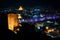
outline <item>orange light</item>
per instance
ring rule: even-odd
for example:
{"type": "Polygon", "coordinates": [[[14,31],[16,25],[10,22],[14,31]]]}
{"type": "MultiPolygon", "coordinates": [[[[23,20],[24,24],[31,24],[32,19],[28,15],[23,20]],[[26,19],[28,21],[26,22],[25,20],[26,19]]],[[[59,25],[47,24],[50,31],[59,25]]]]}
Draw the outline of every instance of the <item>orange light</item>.
{"type": "Polygon", "coordinates": [[[52,31],[52,30],[51,29],[46,32],[48,33],[52,31]]]}
{"type": "Polygon", "coordinates": [[[52,29],[47,26],[46,27],[46,31],[45,32],[47,33],[52,32],[52,29]]]}
{"type": "Polygon", "coordinates": [[[8,14],[8,29],[13,31],[15,26],[16,28],[18,25],[18,21],[17,17],[19,17],[15,14],[12,13],[8,14]]]}
{"type": "Polygon", "coordinates": [[[53,32],[51,31],[53,30],[49,29],[44,32],[48,33],[53,32]]]}

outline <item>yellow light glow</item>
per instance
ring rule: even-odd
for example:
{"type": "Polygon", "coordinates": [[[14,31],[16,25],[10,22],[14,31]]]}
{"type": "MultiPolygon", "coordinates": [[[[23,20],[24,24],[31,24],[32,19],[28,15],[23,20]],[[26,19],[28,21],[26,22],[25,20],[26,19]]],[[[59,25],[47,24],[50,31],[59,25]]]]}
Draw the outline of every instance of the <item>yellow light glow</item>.
{"type": "Polygon", "coordinates": [[[52,32],[52,29],[47,26],[46,27],[46,31],[45,32],[47,33],[52,32]]]}
{"type": "Polygon", "coordinates": [[[17,31],[21,30],[19,29],[18,27],[17,31]]]}
{"type": "Polygon", "coordinates": [[[46,32],[48,33],[52,31],[52,30],[51,29],[46,32]]]}
{"type": "Polygon", "coordinates": [[[18,10],[23,10],[22,6],[20,6],[18,10]]]}
{"type": "Polygon", "coordinates": [[[22,18],[21,14],[18,14],[18,19],[21,19],[22,18]]]}
{"type": "Polygon", "coordinates": [[[49,29],[48,25],[46,28],[47,29],[49,29]]]}
{"type": "Polygon", "coordinates": [[[45,31],[45,33],[49,33],[53,31],[50,29],[49,29],[45,31]]]}
{"type": "Polygon", "coordinates": [[[15,14],[12,13],[8,14],[8,29],[13,31],[15,26],[16,28],[18,25],[18,21],[17,17],[19,17],[15,14]]]}

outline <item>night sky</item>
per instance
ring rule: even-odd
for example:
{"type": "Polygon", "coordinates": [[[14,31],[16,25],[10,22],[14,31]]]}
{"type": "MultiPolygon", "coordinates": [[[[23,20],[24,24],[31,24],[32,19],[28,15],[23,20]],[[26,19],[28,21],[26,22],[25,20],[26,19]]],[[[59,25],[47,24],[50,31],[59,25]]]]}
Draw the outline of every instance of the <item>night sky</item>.
{"type": "Polygon", "coordinates": [[[60,1],[56,0],[0,0],[0,8],[4,8],[11,7],[17,7],[21,5],[26,7],[27,6],[48,6],[52,7],[56,9],[60,9],[60,1]]]}

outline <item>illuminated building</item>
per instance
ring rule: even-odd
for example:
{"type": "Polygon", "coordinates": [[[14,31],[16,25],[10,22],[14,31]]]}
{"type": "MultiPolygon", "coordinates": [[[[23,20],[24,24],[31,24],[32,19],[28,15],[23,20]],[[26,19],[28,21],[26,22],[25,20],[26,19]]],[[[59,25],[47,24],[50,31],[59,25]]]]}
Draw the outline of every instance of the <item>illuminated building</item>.
{"type": "Polygon", "coordinates": [[[23,10],[23,9],[21,5],[18,10],[21,10],[19,11],[23,10]]]}
{"type": "Polygon", "coordinates": [[[16,28],[18,25],[18,16],[15,14],[11,13],[9,14],[8,15],[8,29],[12,30],[13,32],[15,26],[16,28]]]}

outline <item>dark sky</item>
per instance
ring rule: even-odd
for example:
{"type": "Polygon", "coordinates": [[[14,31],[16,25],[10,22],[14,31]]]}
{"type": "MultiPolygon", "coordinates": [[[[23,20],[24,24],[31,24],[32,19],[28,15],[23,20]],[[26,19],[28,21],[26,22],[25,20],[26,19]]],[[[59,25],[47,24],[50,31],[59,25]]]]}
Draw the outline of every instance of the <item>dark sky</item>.
{"type": "Polygon", "coordinates": [[[11,7],[18,7],[19,5],[28,6],[50,6],[56,9],[60,9],[60,5],[59,7],[60,3],[60,1],[56,0],[0,0],[0,8],[4,8],[11,7]]]}

